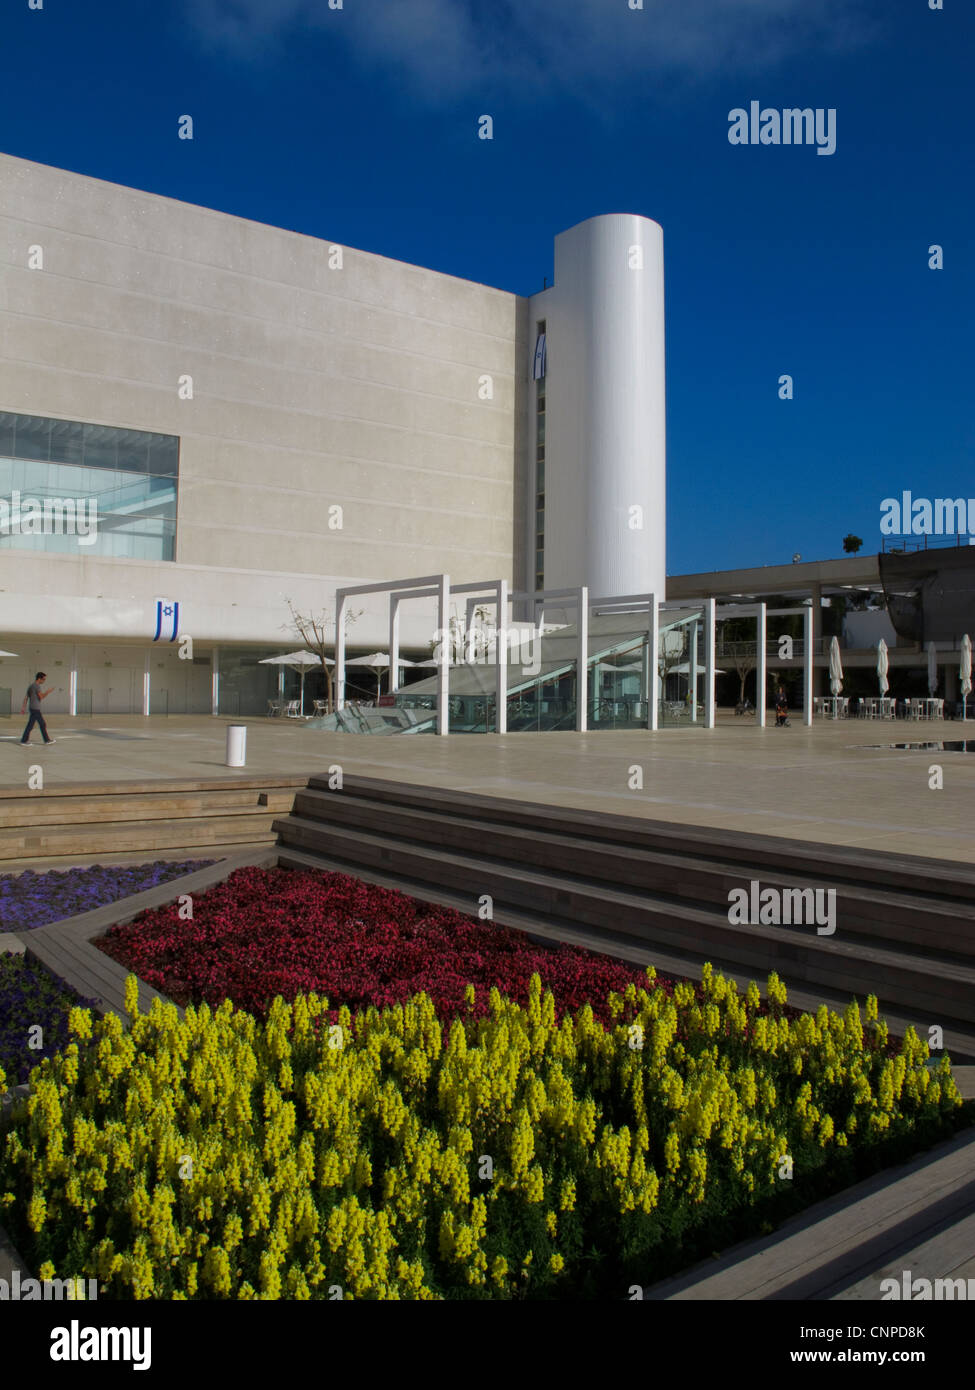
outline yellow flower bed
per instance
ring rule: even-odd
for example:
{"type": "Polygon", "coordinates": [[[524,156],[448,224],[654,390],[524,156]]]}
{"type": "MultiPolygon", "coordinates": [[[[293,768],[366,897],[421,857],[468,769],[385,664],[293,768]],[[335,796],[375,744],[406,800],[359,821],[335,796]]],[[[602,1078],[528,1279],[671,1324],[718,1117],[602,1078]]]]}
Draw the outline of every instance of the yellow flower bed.
{"type": "MultiPolygon", "coordinates": [[[[702,1000],[682,984],[670,999],[652,983],[609,998],[614,1025],[602,1027],[588,1006],[556,1025],[553,1002],[535,976],[527,1008],[492,994],[490,1017],[440,1025],[429,998],[324,1024],[327,1000],[312,995],[273,1004],[263,1024],[230,1004],[177,1011],[156,1001],[148,1015],[138,1015],[134,976],[128,982],[129,1025],[74,1009],[68,1048],[33,1071],[31,1096],[5,1120],[0,1214],[31,1265],[98,1278],[105,1293],[126,1298],[363,1299],[517,1298],[529,1296],[626,1296],[630,1283],[654,1281],[714,1223],[741,1234],[777,1201],[818,1195],[824,1175],[852,1178],[852,1157],[895,1135],[916,1144],[950,1131],[962,1103],[945,1060],[932,1072],[926,1045],[911,1031],[894,1058],[872,999],[863,1020],[855,1003],[841,1016],[824,1008],[798,1019],[760,1015],[757,989],[745,993],[705,967],[702,1000]]],[[[782,1005],[785,989],[773,975],[768,997],[782,1005]]]]}

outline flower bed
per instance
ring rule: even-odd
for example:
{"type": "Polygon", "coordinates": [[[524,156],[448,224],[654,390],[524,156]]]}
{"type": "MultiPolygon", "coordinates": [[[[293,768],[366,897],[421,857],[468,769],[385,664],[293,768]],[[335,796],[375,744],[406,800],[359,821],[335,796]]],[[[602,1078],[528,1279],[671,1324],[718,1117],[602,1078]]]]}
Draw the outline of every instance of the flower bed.
{"type": "Polygon", "coordinates": [[[68,1043],[68,1013],[80,1002],[79,997],[69,986],[37,962],[27,961],[21,953],[0,953],[0,1069],[5,1073],[9,1084],[20,1084],[27,1081],[32,1068],[68,1043]],[[40,1046],[30,1046],[32,1029],[40,1027],[41,1032],[32,1036],[40,1046]]]}
{"type": "Polygon", "coordinates": [[[43,1277],[67,1267],[99,1282],[110,1298],[626,1299],[633,1284],[644,1285],[953,1130],[965,1113],[945,1060],[926,1070],[927,1047],[910,1029],[897,1058],[887,1057],[874,999],[839,1016],[824,1008],[793,1021],[782,1013],[786,993],[775,975],[769,977],[770,1016],[761,1014],[755,985],[745,995],[705,967],[698,1000],[689,983],[650,992],[631,986],[606,1001],[607,1027],[586,1007],[557,1023],[554,998],[533,979],[525,1007],[492,991],[487,1017],[468,1014],[444,1029],[428,996],[379,1012],[372,1008],[327,1027],[328,1001],[310,995],[273,1003],[263,1023],[227,1002],[216,1011],[155,1004],[139,1017],[135,976],[125,991],[133,1026],[72,1011],[73,1043],[34,1073],[31,1096],[0,1122],[6,1132],[0,1172],[0,1215],[26,1260],[43,1277]]]}
{"type": "Polygon", "coordinates": [[[85,912],[147,890],[210,865],[213,859],[179,862],[160,861],[141,864],[85,867],[42,872],[26,871],[18,875],[0,875],[0,930],[14,932],[30,930],[64,918],[85,912]]]}
{"type": "MultiPolygon", "coordinates": [[[[648,982],[645,970],[571,946],[540,947],[518,932],[336,873],[244,868],[194,900],[192,921],[181,919],[176,905],[150,910],[107,934],[95,944],[175,1002],[217,1005],[225,998],[254,1013],[263,1013],[277,994],[290,1001],[300,992],[326,992],[335,1005],[386,1007],[424,990],[443,1019],[464,1011],[467,985],[474,985],[476,1014],[486,1014],[492,986],[518,1002],[527,1003],[530,978],[536,972],[555,997],[557,1015],[587,1003],[604,1019],[608,992],[648,982]]],[[[657,988],[672,989],[671,981],[657,979],[657,988]]]]}

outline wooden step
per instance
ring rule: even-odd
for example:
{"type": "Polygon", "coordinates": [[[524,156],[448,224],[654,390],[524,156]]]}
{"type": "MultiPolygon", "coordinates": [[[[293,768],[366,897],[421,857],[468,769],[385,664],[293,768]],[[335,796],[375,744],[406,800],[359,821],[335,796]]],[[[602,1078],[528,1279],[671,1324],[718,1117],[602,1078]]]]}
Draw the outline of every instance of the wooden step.
{"type": "Polygon", "coordinates": [[[294,847],[351,865],[378,868],[419,881],[470,892],[470,912],[476,913],[481,895],[491,895],[497,915],[506,908],[523,909],[564,922],[622,932],[656,944],[705,952],[715,965],[733,964],[762,972],[778,969],[786,978],[812,984],[838,985],[861,996],[872,993],[932,1015],[931,1021],[975,1024],[975,968],[951,961],[925,959],[885,945],[818,935],[813,927],[738,926],[727,921],[727,911],[708,910],[651,893],[627,892],[600,881],[564,876],[479,854],[446,852],[442,847],[396,841],[358,828],[350,829],[294,815],[274,823],[283,848],[294,847]]]}
{"type": "Polygon", "coordinates": [[[255,807],[249,812],[241,810],[234,814],[135,821],[112,821],[6,829],[0,830],[0,862],[70,855],[89,855],[137,850],[149,852],[177,847],[198,850],[218,845],[274,843],[272,824],[276,813],[269,808],[255,807]]]}
{"type": "Polygon", "coordinates": [[[344,797],[340,792],[309,790],[299,792],[294,801],[295,816],[384,835],[393,840],[440,846],[459,852],[490,852],[491,858],[532,865],[575,878],[583,865],[585,877],[666,897],[712,905],[726,911],[732,889],[749,889],[751,882],[778,889],[809,888],[836,891],[837,933],[896,942],[933,956],[975,960],[975,903],[864,887],[831,877],[827,863],[797,879],[784,873],[696,855],[661,852],[606,841],[580,843],[580,836],[539,829],[484,824],[472,817],[364,796],[344,797]]]}
{"type": "Polygon", "coordinates": [[[60,825],[171,819],[182,817],[195,818],[253,813],[265,809],[279,813],[291,811],[295,792],[289,789],[267,790],[229,788],[209,791],[130,796],[117,792],[83,796],[50,798],[41,793],[0,801],[0,829],[16,829],[45,824],[60,825]]]}
{"type": "MultiPolygon", "coordinates": [[[[646,818],[595,812],[413,784],[396,783],[380,778],[347,776],[342,791],[329,793],[333,796],[353,799],[360,796],[390,805],[419,806],[451,815],[474,818],[486,826],[499,824],[577,836],[584,845],[605,841],[656,852],[673,853],[759,868],[768,867],[797,879],[828,868],[831,879],[858,885],[873,885],[884,891],[904,891],[975,902],[975,865],[852,847],[800,842],[762,834],[674,824],[646,818]]],[[[308,788],[328,792],[328,777],[312,776],[308,788]]]]}

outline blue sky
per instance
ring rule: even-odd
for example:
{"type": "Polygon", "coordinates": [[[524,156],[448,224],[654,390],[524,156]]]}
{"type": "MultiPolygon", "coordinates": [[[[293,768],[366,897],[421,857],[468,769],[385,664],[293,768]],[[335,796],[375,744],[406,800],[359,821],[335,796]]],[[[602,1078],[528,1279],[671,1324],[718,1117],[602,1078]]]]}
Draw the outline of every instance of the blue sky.
{"type": "Polygon", "coordinates": [[[970,0],[946,0],[940,13],[923,0],[645,0],[641,11],[624,0],[344,0],[340,11],[323,0],[178,0],[143,7],[128,0],[46,0],[40,12],[11,0],[0,18],[4,74],[0,148],[8,153],[355,246],[527,295],[551,277],[553,235],[588,216],[628,210],[659,220],[665,232],[668,396],[668,572],[834,557],[851,529],[877,550],[881,501],[888,496],[975,496],[973,393],[973,122],[970,101],[975,9],[970,0]],[[828,157],[809,147],[731,146],[728,113],[754,99],[766,107],[836,108],[837,149],[828,157]],[[176,139],[177,119],[194,117],[194,141],[176,139]],[[482,113],[494,117],[494,141],[476,139],[482,113]],[[928,246],[944,246],[945,269],[928,269],[928,246]],[[795,399],[778,400],[778,378],[793,375],[795,399]]]}

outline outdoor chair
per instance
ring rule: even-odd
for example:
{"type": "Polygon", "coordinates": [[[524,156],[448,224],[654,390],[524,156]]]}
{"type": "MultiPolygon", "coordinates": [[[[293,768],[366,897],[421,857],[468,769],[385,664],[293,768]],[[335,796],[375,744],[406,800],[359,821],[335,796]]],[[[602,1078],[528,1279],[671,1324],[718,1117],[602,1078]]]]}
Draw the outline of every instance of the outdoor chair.
{"type": "Polygon", "coordinates": [[[301,718],[300,704],[299,700],[289,700],[285,712],[286,716],[290,718],[301,718]]]}

